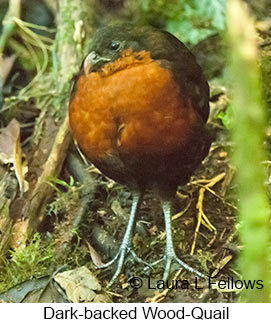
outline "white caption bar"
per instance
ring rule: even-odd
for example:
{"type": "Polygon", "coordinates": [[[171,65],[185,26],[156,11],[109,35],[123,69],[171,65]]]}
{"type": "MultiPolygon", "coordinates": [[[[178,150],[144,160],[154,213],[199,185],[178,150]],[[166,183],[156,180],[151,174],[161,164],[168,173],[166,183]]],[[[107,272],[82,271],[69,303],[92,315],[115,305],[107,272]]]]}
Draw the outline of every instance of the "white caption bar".
{"type": "Polygon", "coordinates": [[[68,304],[10,304],[0,303],[0,310],[1,322],[18,322],[22,323],[57,322],[80,322],[84,321],[89,322],[120,322],[125,320],[125,322],[145,321],[182,322],[203,322],[201,321],[215,322],[219,321],[234,322],[250,321],[270,322],[270,316],[271,304],[220,304],[213,303],[204,304],[200,303],[186,304],[169,303],[159,304],[128,304],[124,303],[82,304],[76,304],[72,303],[68,304]]]}

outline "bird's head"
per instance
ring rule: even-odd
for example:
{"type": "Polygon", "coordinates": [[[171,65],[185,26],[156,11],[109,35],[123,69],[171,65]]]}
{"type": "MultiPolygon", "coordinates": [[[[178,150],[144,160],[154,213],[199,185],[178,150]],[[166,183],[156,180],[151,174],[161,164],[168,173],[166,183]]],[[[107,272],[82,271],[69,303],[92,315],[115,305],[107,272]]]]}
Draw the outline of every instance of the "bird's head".
{"type": "Polygon", "coordinates": [[[106,64],[114,61],[121,57],[122,52],[129,49],[134,52],[138,52],[142,50],[150,51],[151,44],[150,35],[156,31],[154,28],[145,26],[139,26],[129,23],[124,23],[116,25],[108,26],[100,29],[96,32],[91,43],[89,53],[83,61],[83,66],[85,74],[99,70],[106,64]]]}

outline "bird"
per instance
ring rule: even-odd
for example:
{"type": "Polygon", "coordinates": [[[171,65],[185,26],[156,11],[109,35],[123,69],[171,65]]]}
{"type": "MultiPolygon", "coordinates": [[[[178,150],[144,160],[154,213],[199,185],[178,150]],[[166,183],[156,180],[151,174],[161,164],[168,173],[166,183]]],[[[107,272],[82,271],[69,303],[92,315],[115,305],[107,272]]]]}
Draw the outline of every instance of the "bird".
{"type": "Polygon", "coordinates": [[[179,185],[186,185],[191,176],[209,152],[211,140],[206,124],[209,114],[209,85],[193,54],[183,43],[170,33],[151,26],[125,22],[104,26],[95,32],[87,54],[75,79],[70,98],[69,109],[69,119],[71,131],[80,149],[87,159],[109,178],[128,187],[132,193],[132,205],[126,230],[118,251],[113,259],[100,267],[105,268],[116,264],[116,270],[107,287],[111,287],[122,271],[128,257],[133,257],[138,261],[144,263],[133,250],[132,241],[135,224],[146,190],[151,191],[160,201],[164,216],[166,236],[165,252],[163,257],[164,265],[163,280],[167,280],[174,262],[201,277],[206,276],[177,257],[174,247],[172,233],[172,203],[179,185]]]}

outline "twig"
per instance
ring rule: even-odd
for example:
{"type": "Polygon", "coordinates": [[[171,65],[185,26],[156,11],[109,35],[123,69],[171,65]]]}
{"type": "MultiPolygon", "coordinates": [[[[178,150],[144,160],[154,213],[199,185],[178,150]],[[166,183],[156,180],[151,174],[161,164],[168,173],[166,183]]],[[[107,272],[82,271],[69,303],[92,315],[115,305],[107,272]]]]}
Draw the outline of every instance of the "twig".
{"type": "Polygon", "coordinates": [[[164,290],[161,292],[156,293],[156,295],[155,296],[151,298],[147,298],[146,301],[148,303],[158,303],[162,301],[168,294],[169,292],[172,288],[173,283],[177,280],[183,270],[183,268],[180,268],[176,273],[169,287],[164,290]]]}
{"type": "Polygon", "coordinates": [[[29,218],[28,237],[31,236],[36,229],[38,223],[42,220],[43,214],[40,214],[39,211],[53,191],[53,188],[49,185],[47,183],[48,178],[52,176],[57,177],[62,167],[69,145],[71,141],[71,136],[69,128],[69,124],[68,113],[60,127],[53,145],[51,152],[47,161],[44,166],[43,172],[39,178],[36,186],[32,194],[32,198],[29,207],[29,218]]]}
{"type": "MultiPolygon", "coordinates": [[[[210,242],[209,241],[209,245],[213,243],[215,239],[217,234],[217,230],[216,229],[209,220],[207,216],[205,214],[203,210],[203,205],[204,195],[205,191],[209,189],[224,178],[226,174],[226,173],[223,172],[214,178],[210,180],[200,180],[196,182],[200,183],[209,183],[200,189],[199,194],[198,200],[196,208],[198,209],[198,219],[196,228],[194,234],[194,239],[192,245],[190,254],[193,255],[194,253],[195,248],[198,234],[201,223],[202,224],[212,232],[214,232],[214,236],[210,242]]],[[[195,182],[194,182],[195,185],[197,183],[195,182]]]]}

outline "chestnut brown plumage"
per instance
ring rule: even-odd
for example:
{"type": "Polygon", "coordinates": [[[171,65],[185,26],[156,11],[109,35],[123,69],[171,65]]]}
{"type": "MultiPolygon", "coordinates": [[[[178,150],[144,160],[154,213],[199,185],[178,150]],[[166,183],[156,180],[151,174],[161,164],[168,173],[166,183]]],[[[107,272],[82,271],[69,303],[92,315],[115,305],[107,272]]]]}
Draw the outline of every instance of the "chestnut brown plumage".
{"type": "Polygon", "coordinates": [[[72,91],[69,109],[70,124],[73,134],[86,157],[107,176],[122,184],[128,185],[134,194],[130,218],[123,241],[115,258],[106,265],[110,265],[118,259],[118,267],[109,285],[110,287],[122,269],[126,256],[129,252],[139,261],[132,249],[132,236],[135,219],[145,190],[150,188],[160,198],[165,218],[165,226],[167,235],[164,279],[168,277],[172,261],[176,261],[187,269],[202,275],[179,259],[175,253],[172,240],[171,219],[171,201],[175,194],[178,185],[183,185],[189,181],[191,175],[208,153],[210,146],[210,138],[205,124],[209,114],[209,87],[200,67],[191,53],[180,41],[171,34],[146,26],[137,26],[127,23],[103,28],[97,32],[93,39],[89,54],[85,59],[72,91]]]}

